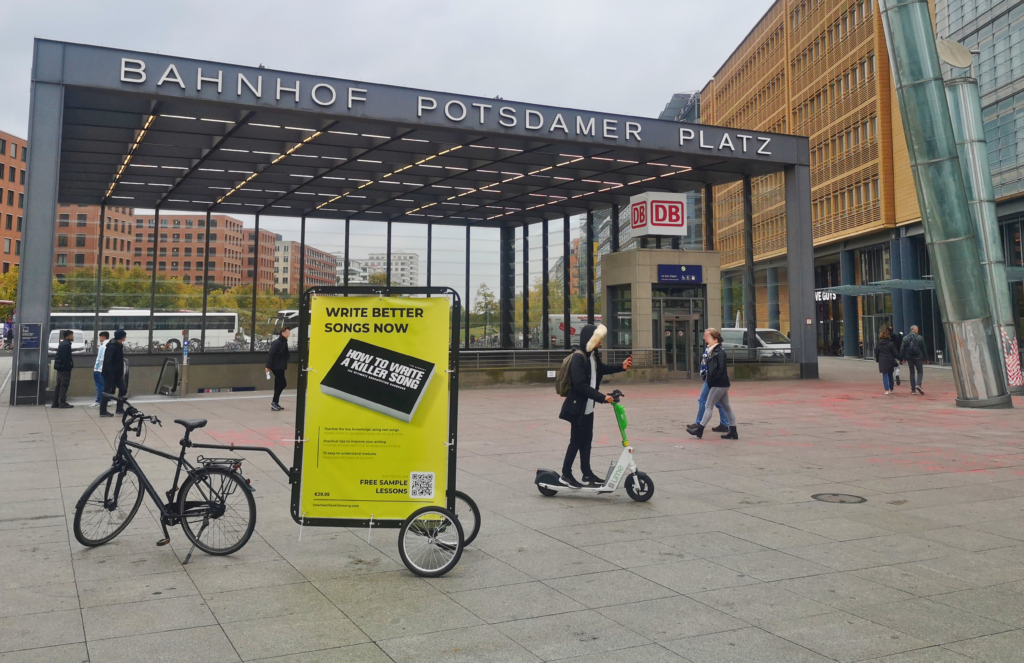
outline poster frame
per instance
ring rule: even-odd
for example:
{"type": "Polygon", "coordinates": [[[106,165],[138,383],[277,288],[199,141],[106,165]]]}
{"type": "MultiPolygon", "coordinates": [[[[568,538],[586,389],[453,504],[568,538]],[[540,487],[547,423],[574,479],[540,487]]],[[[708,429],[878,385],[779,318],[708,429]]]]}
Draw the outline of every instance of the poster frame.
{"type": "MultiPolygon", "coordinates": [[[[308,330],[311,300],[313,295],[338,296],[373,296],[384,297],[417,295],[450,297],[451,333],[449,341],[449,362],[446,372],[449,376],[448,447],[446,497],[446,508],[454,513],[456,484],[459,369],[459,347],[461,312],[461,300],[457,291],[452,288],[439,286],[423,287],[368,285],[320,286],[306,289],[301,297],[298,331],[298,381],[295,428],[296,432],[291,484],[292,490],[290,510],[293,520],[300,525],[328,527],[369,527],[400,528],[406,519],[326,518],[307,518],[300,514],[303,456],[304,452],[306,395],[309,358],[308,330]]],[[[420,507],[414,505],[410,510],[409,516],[420,507]]]]}

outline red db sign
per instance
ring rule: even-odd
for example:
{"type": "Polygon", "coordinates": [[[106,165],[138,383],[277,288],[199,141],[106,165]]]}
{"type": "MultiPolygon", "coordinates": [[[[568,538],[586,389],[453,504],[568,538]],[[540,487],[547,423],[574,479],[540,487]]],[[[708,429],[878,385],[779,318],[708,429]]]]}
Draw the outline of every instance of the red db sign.
{"type": "Polygon", "coordinates": [[[657,236],[683,236],[687,235],[686,212],[686,194],[680,194],[657,192],[648,192],[630,198],[631,236],[638,237],[650,235],[657,236]]]}

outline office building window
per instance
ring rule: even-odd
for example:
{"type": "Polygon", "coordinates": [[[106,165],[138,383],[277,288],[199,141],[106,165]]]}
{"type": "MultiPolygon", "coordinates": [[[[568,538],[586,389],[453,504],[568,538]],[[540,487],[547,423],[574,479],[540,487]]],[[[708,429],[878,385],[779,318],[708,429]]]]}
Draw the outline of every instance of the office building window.
{"type": "Polygon", "coordinates": [[[58,266],[67,266],[67,254],[56,254],[57,262],[56,260],[58,266]]]}
{"type": "Polygon", "coordinates": [[[68,247],[68,234],[59,234],[57,243],[58,247],[68,247]]]}
{"type": "Polygon", "coordinates": [[[84,248],[86,244],[86,234],[76,234],[75,246],[78,248],[84,248]]]}
{"type": "Polygon", "coordinates": [[[85,262],[85,254],[75,254],[74,262],[76,267],[84,266],[85,262]]]}

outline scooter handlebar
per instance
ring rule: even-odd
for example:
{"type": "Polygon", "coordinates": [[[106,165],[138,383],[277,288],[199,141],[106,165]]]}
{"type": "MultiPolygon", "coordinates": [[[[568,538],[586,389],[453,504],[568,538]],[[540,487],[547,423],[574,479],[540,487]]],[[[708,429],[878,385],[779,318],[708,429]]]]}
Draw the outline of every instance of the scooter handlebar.
{"type": "Polygon", "coordinates": [[[626,395],[619,390],[617,389],[610,394],[616,403],[619,402],[620,398],[624,397],[626,395]]]}

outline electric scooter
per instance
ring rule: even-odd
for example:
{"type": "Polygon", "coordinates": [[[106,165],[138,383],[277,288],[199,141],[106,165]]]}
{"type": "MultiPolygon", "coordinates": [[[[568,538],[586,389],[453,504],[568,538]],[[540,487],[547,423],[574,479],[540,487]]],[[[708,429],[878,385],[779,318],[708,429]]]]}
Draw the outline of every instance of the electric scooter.
{"type": "Polygon", "coordinates": [[[627,421],[624,407],[619,400],[625,395],[618,389],[609,394],[615,399],[612,404],[622,439],[623,451],[617,460],[611,463],[604,483],[599,485],[585,485],[581,488],[574,488],[560,483],[560,473],[549,469],[537,469],[535,482],[541,494],[548,497],[554,496],[560,491],[567,491],[592,494],[605,494],[614,492],[622,481],[625,485],[625,490],[631,499],[640,502],[650,500],[654,493],[653,480],[645,473],[638,471],[633,455],[633,448],[630,444],[626,435],[627,421]]]}

